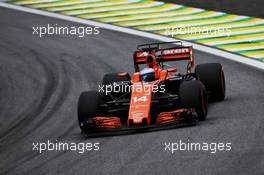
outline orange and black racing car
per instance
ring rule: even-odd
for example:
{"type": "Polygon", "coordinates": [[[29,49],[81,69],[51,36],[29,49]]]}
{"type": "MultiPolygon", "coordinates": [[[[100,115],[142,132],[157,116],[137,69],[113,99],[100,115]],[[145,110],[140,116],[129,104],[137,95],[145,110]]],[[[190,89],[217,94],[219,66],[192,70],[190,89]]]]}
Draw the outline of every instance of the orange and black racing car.
{"type": "Polygon", "coordinates": [[[82,92],[78,101],[78,117],[79,125],[83,133],[94,133],[103,131],[148,130],[155,128],[160,128],[173,127],[180,124],[194,124],[200,120],[205,120],[207,115],[207,105],[208,101],[220,101],[225,99],[225,79],[222,65],[218,63],[209,63],[196,65],[193,72],[194,65],[193,46],[183,46],[180,41],[171,46],[172,42],[144,44],[138,46],[134,54],[134,63],[135,71],[131,77],[127,72],[108,73],[104,76],[99,90],[82,92]],[[168,64],[168,62],[174,63],[181,60],[185,60],[187,67],[186,73],[181,73],[174,67],[168,64]]]}

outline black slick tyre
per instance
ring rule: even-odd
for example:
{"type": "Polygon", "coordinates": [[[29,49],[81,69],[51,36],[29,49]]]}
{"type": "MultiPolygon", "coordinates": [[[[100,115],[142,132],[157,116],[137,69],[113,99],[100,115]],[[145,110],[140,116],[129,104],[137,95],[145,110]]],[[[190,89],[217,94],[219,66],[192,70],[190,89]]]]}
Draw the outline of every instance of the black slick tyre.
{"type": "Polygon", "coordinates": [[[78,120],[80,128],[84,133],[88,133],[89,132],[93,129],[91,125],[90,123],[89,125],[89,120],[99,114],[99,106],[102,101],[102,97],[100,93],[97,91],[85,91],[87,92],[82,92],[79,98],[78,103],[78,120]]]}
{"type": "Polygon", "coordinates": [[[192,81],[188,81],[181,83],[180,87],[179,88],[179,93],[181,106],[184,108],[194,108],[197,114],[199,120],[205,120],[207,115],[207,98],[205,88],[203,84],[198,80],[194,80],[192,81]]]}
{"type": "Polygon", "coordinates": [[[220,101],[224,100],[226,91],[225,80],[225,78],[223,70],[221,64],[217,63],[208,63],[204,64],[201,64],[196,66],[195,71],[195,73],[198,79],[205,85],[206,91],[210,92],[209,93],[209,97],[211,101],[220,101]]]}

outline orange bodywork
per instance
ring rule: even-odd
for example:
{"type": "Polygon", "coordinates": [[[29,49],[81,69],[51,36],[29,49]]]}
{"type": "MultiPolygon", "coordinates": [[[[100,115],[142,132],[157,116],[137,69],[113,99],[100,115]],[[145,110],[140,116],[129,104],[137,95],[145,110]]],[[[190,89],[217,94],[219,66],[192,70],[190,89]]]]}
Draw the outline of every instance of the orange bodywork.
{"type": "Polygon", "coordinates": [[[130,124],[139,125],[145,120],[145,122],[149,125],[151,122],[150,110],[152,98],[152,90],[155,85],[157,85],[158,81],[155,81],[153,82],[148,83],[144,82],[138,82],[133,84],[132,87],[132,93],[130,101],[130,105],[128,119],[127,124],[129,128],[129,126],[130,124]]]}
{"type": "Polygon", "coordinates": [[[163,112],[158,115],[156,120],[156,124],[165,124],[175,122],[180,122],[184,120],[182,113],[187,112],[187,109],[177,109],[177,110],[169,112],[163,112]]]}
{"type": "Polygon", "coordinates": [[[121,122],[119,117],[107,117],[101,116],[97,116],[93,118],[93,121],[97,129],[98,128],[113,128],[111,129],[117,128],[121,128],[122,126],[121,122]]]}

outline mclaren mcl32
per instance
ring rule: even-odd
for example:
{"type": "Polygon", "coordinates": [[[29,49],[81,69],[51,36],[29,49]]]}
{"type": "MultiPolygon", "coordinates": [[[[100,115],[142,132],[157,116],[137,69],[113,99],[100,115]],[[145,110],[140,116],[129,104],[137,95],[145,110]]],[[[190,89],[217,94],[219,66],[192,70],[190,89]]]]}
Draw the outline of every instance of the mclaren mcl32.
{"type": "Polygon", "coordinates": [[[78,105],[78,117],[79,125],[83,133],[91,133],[105,131],[135,130],[140,129],[148,130],[150,128],[160,128],[182,124],[193,124],[200,120],[205,120],[207,115],[207,107],[208,101],[222,101],[225,97],[225,79],[222,65],[218,63],[212,63],[200,64],[195,66],[192,46],[183,46],[181,42],[177,42],[171,47],[160,47],[170,43],[156,43],[139,45],[133,56],[135,71],[131,77],[128,72],[121,72],[111,73],[104,75],[100,90],[82,92],[79,98],[78,105]],[[186,72],[179,72],[176,67],[169,65],[168,62],[177,63],[174,61],[185,61],[187,65],[186,72]]]}

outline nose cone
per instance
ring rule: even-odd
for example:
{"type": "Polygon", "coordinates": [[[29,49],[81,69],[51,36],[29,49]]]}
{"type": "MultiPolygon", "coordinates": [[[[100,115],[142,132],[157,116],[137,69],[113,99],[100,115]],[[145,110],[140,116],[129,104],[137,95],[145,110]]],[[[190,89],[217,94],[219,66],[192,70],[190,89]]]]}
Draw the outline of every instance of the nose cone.
{"type": "Polygon", "coordinates": [[[145,88],[143,87],[147,85],[146,84],[138,83],[134,83],[132,89],[135,89],[132,92],[130,103],[130,106],[128,120],[128,127],[134,124],[137,125],[144,123],[145,125],[145,123],[149,125],[150,123],[150,109],[152,97],[152,89],[153,84],[147,84],[151,87],[147,88],[145,88]],[[141,91],[137,90],[139,86],[143,86],[140,88],[144,91],[141,91]],[[145,90],[150,90],[147,92],[143,90],[145,90]]]}
{"type": "Polygon", "coordinates": [[[130,127],[133,126],[138,126],[138,127],[142,126],[146,126],[150,124],[150,122],[149,117],[146,117],[145,113],[136,113],[129,119],[129,123],[128,121],[130,127]]]}

